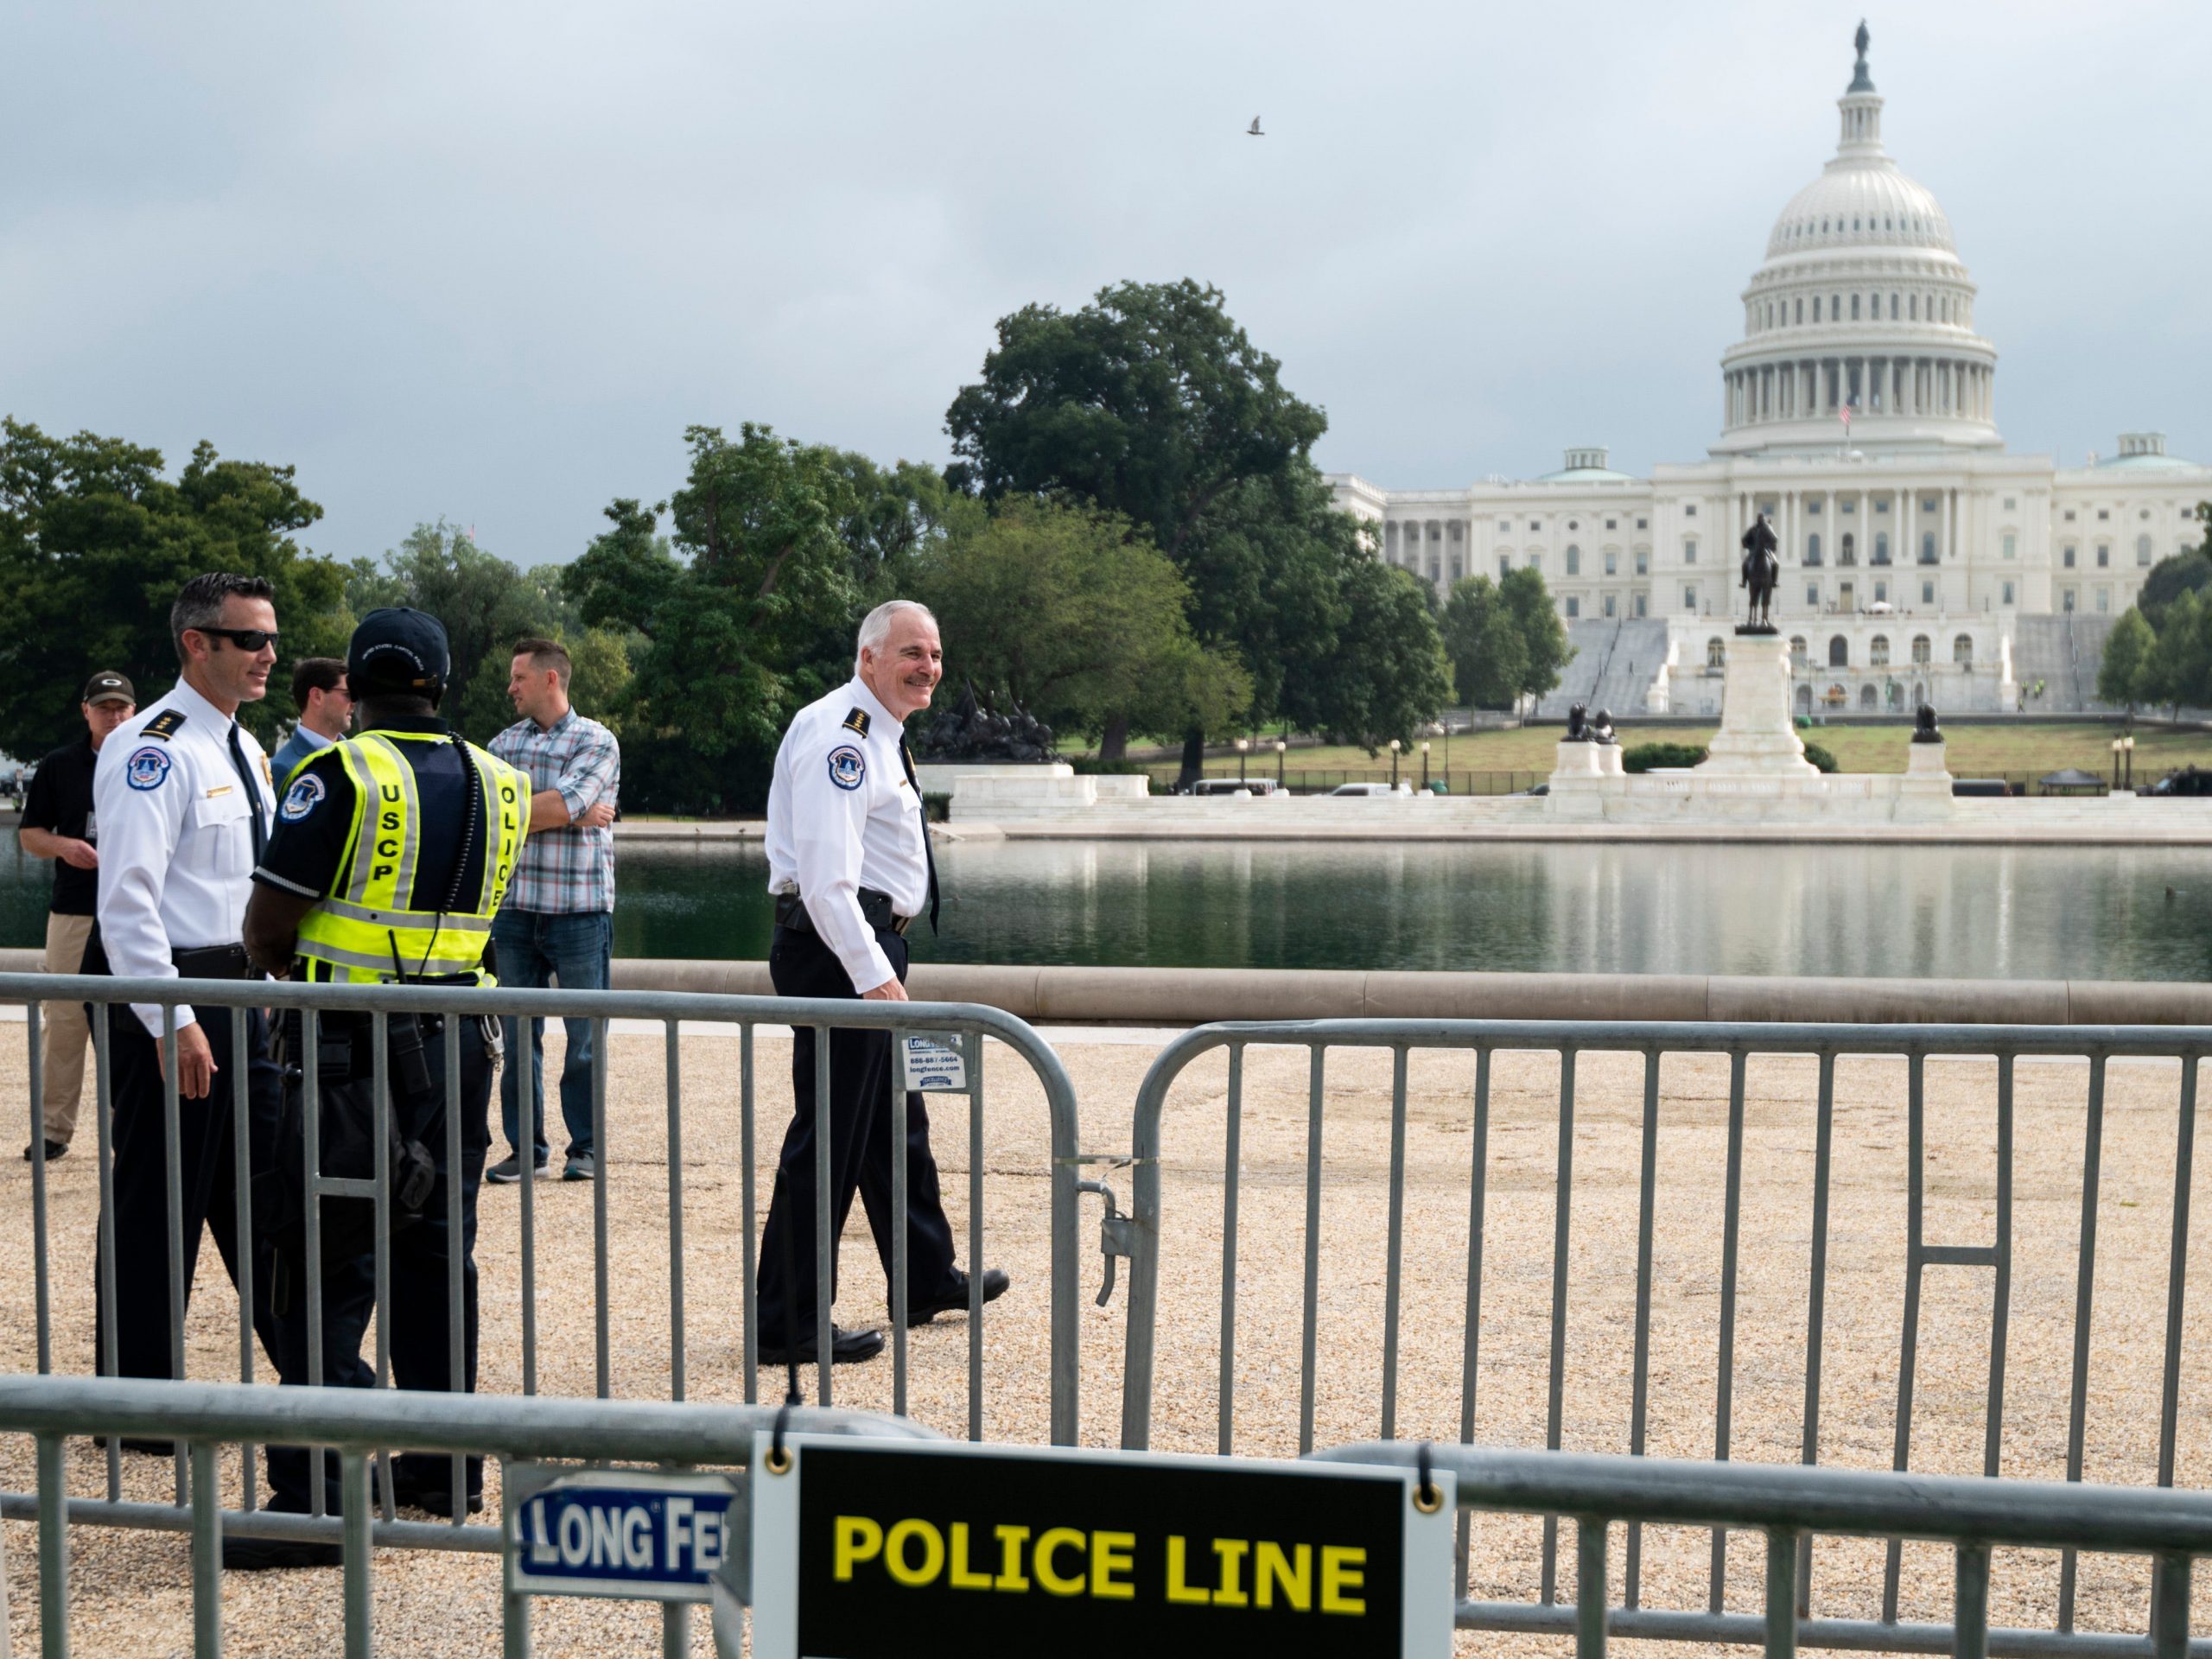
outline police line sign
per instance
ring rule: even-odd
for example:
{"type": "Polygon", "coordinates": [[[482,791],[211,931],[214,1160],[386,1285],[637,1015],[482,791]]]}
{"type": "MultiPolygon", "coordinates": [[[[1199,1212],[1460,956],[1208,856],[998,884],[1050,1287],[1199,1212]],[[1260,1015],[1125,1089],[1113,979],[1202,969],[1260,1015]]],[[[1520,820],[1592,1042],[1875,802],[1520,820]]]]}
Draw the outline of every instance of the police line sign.
{"type": "Polygon", "coordinates": [[[733,1503],[739,1501],[739,1490],[727,1476],[632,1470],[568,1470],[518,1465],[507,1476],[515,1497],[507,1554],[511,1592],[678,1601],[707,1601],[709,1579],[728,1554],[733,1503]]]}
{"type": "Polygon", "coordinates": [[[1122,1659],[1135,1652],[1267,1655],[1269,1659],[1449,1655],[1452,1629],[1451,1477],[1437,1474],[1430,1503],[1417,1503],[1417,1476],[1399,1468],[791,1436],[789,1471],[772,1471],[764,1435],[752,1466],[753,1650],[755,1659],[916,1659],[999,1652],[1122,1659]]]}

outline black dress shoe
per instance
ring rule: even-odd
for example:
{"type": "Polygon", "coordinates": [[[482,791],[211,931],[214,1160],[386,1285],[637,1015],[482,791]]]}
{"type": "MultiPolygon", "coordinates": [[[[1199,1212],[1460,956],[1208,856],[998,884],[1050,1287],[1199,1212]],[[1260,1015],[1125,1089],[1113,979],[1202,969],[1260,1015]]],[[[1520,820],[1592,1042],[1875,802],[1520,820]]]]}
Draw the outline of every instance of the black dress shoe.
{"type": "MultiPolygon", "coordinates": [[[[884,1348],[884,1337],[875,1330],[850,1330],[832,1325],[831,1362],[837,1364],[862,1363],[878,1356],[884,1348]]],[[[758,1357],[760,1364],[785,1365],[793,1363],[815,1363],[819,1355],[815,1337],[810,1333],[793,1350],[764,1340],[758,1357]]]]}
{"type": "MultiPolygon", "coordinates": [[[[969,1305],[970,1291],[969,1276],[964,1271],[954,1268],[950,1282],[936,1295],[909,1306],[907,1324],[912,1327],[929,1323],[940,1313],[965,1312],[969,1305]]],[[[986,1303],[995,1300],[1007,1291],[1011,1281],[1002,1269],[985,1269],[982,1278],[982,1300],[986,1303]]]]}
{"type": "MultiPolygon", "coordinates": [[[[394,1498],[396,1504],[421,1510],[443,1518],[451,1518],[453,1512],[453,1485],[449,1480],[444,1482],[424,1484],[394,1482],[394,1498]]],[[[475,1513],[484,1510],[485,1502],[480,1488],[467,1490],[465,1495],[467,1512],[475,1513]]]]}
{"type": "Polygon", "coordinates": [[[300,1540],[244,1538],[226,1535],[222,1541],[223,1567],[228,1570],[248,1572],[276,1569],[339,1567],[343,1563],[343,1548],[340,1544],[300,1540]]]}
{"type": "MultiPolygon", "coordinates": [[[[66,1155],[69,1148],[67,1143],[48,1140],[44,1144],[45,1160],[50,1163],[66,1155]]],[[[26,1146],[22,1154],[23,1160],[27,1162],[35,1161],[35,1146],[26,1146]]]]}

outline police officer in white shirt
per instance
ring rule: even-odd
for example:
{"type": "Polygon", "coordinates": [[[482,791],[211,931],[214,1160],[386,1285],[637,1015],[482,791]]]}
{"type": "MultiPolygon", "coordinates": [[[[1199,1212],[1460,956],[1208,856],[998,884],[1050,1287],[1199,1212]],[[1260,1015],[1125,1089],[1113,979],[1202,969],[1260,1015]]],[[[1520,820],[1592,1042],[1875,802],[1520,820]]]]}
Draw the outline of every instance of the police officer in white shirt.
{"type": "MultiPolygon", "coordinates": [[[[257,740],[236,722],[239,705],[263,698],[277,648],[271,586],[264,578],[211,572],[187,582],[171,610],[171,629],[182,672],[175,689],[117,729],[102,747],[93,788],[101,834],[102,881],[85,971],[130,978],[257,979],[241,944],[243,916],[276,803],[267,760],[257,740]]],[[[170,1377],[175,1353],[169,1319],[168,1221],[161,1005],[137,1004],[111,1013],[117,1368],[123,1376],[170,1377]]],[[[266,1169],[279,1084],[260,1010],[247,1012],[245,1052],[234,1052],[231,1008],[175,1008],[184,1290],[188,1301],[204,1222],[236,1284],[241,1262],[233,1179],[233,1076],[246,1069],[257,1170],[266,1169]]],[[[256,1327],[269,1347],[264,1259],[256,1251],[256,1327]]],[[[105,1308],[95,1346],[104,1373],[105,1308]]]]}
{"type": "MultiPolygon", "coordinates": [[[[938,895],[924,808],[901,730],[903,720],[927,708],[942,672],[942,649],[934,617],[918,603],[893,600],[870,612],[859,630],[855,679],[798,714],[779,748],[769,800],[767,848],[777,923],[769,963],[779,995],[905,1001],[908,925],[926,910],[934,930],[938,895]]],[[[893,1269],[892,1158],[906,1159],[909,1225],[909,1324],[969,1306],[969,1276],[954,1265],[954,1238],[942,1204],[922,1096],[909,1094],[906,1146],[890,1145],[891,1036],[887,1031],[838,1030],[831,1034],[830,1097],[833,1251],[857,1189],[861,1197],[887,1281],[893,1269]]],[[[764,1229],[756,1290],[763,1362],[817,1359],[815,1136],[816,1033],[804,1027],[794,1033],[792,1070],[795,1115],[780,1153],[777,1188],[764,1229]]],[[[884,1346],[880,1332],[832,1330],[832,1361],[849,1363],[873,1358],[884,1346]]],[[[995,1268],[982,1275],[983,1300],[1003,1294],[1007,1275],[995,1268]]]]}

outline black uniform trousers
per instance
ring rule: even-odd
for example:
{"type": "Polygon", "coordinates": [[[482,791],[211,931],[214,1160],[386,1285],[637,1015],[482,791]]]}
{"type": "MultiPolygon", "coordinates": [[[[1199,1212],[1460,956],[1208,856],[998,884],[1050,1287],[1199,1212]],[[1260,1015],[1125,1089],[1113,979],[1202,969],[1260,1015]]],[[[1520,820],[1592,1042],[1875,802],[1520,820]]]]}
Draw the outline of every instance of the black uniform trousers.
{"type": "MultiPolygon", "coordinates": [[[[419,1214],[406,1217],[391,1202],[389,1333],[392,1381],[399,1389],[450,1391],[448,1264],[456,1244],[448,1224],[448,1194],[456,1173],[447,1166],[445,1039],[438,1020],[425,1020],[422,1036],[433,1086],[428,1111],[412,1115],[395,1094],[395,1121],[429,1154],[438,1173],[419,1214]]],[[[322,1200],[322,1384],[334,1387],[372,1388],[376,1373],[360,1349],[375,1307],[374,1212],[367,1199],[322,1200]]],[[[461,1210],[462,1389],[474,1392],[478,1363],[477,1200],[489,1141],[488,1109],[494,1072],[478,1020],[464,1018],[461,1033],[461,1210]]],[[[274,1354],[281,1384],[306,1386],[310,1381],[310,1336],[302,1237],[292,1231],[283,1245],[285,1283],[278,1296],[274,1354]]],[[[366,1016],[360,1016],[351,1075],[321,1078],[322,1144],[327,1148],[345,1138],[338,1126],[373,1124],[374,1086],[366,1016]]],[[[312,1476],[306,1448],[272,1446],[266,1451],[271,1509],[294,1513],[311,1510],[312,1476]]],[[[448,1455],[410,1454],[396,1459],[393,1479],[404,1502],[409,1489],[448,1491],[452,1462],[448,1455]]],[[[343,1508],[338,1459],[324,1458],[325,1512],[343,1508]]],[[[287,1070],[288,1110],[304,1109],[304,1078],[287,1070]]],[[[482,1491],[482,1459],[467,1459],[467,1493],[474,1497],[482,1491]]],[[[373,1171],[335,1167],[326,1156],[325,1176],[359,1176],[373,1171]]],[[[321,1023],[327,1038],[346,1025],[345,1017],[325,1014],[321,1023]]]]}
{"type": "MultiPolygon", "coordinates": [[[[170,1313],[168,1181],[160,1045],[127,1005],[109,1008],[116,1291],[114,1316],[118,1376],[168,1379],[174,1374],[170,1313]]],[[[268,1052],[266,1020],[259,1009],[246,1011],[245,1054],[233,1052],[232,1010],[213,1005],[195,1010],[216,1066],[209,1094],[197,1100],[180,1095],[178,1119],[183,1291],[188,1311],[204,1225],[235,1287],[239,1278],[242,1244],[238,1236],[233,1126],[235,1079],[242,1065],[248,1079],[251,1238],[244,1243],[253,1262],[253,1326],[265,1351],[275,1353],[269,1300],[270,1261],[262,1226],[271,1197],[265,1179],[280,1096],[280,1075],[268,1052]]],[[[98,1301],[105,1256],[95,1249],[95,1368],[106,1375],[107,1309],[98,1301]]]]}
{"type": "MultiPolygon", "coordinates": [[[[956,1257],[951,1226],[944,1213],[922,1096],[908,1093],[906,1145],[892,1145],[890,1103],[893,1058],[890,1032],[839,1029],[830,1033],[832,1301],[835,1298],[837,1246],[856,1190],[864,1206],[888,1285],[893,1268],[892,1168],[893,1157],[905,1157],[907,1184],[910,1303],[938,1295],[950,1286],[956,1257]]],[[[779,1155],[778,1188],[765,1224],[756,1287],[761,1342],[771,1348],[808,1340],[815,1330],[817,1035],[802,1027],[794,1032],[792,1063],[794,1114],[779,1155]],[[787,1332],[787,1308],[798,1328],[787,1332]]],[[[858,999],[858,994],[836,953],[814,932],[777,927],[770,956],[772,982],[779,996],[858,999]]],[[[878,929],[876,938],[902,984],[909,969],[906,941],[899,934],[878,929]]]]}

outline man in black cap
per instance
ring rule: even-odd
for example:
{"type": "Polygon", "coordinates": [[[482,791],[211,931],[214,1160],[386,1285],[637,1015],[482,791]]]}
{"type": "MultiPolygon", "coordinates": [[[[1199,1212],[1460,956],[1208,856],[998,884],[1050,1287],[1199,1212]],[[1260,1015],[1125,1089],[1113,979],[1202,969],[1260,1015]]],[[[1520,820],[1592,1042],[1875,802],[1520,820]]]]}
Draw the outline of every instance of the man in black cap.
{"type": "MultiPolygon", "coordinates": [[[[405,608],[372,611],[355,630],[345,669],[362,730],[311,757],[291,776],[245,912],[245,938],[255,961],[278,976],[325,983],[491,984],[484,948],[527,829],[530,787],[526,776],[451,733],[435,714],[450,669],[446,634],[435,617],[405,608]]],[[[398,1388],[473,1392],[476,1369],[475,1205],[486,1151],[496,1021],[463,1017],[460,1033],[460,1167],[448,1164],[444,1020],[456,1015],[390,1015],[384,1056],[390,1090],[389,1306],[381,1311],[398,1388]],[[448,1275],[456,1252],[461,1262],[462,1349],[449,1345],[448,1275]],[[459,1185],[460,1236],[449,1232],[448,1191],[459,1185]]],[[[365,1199],[328,1199],[321,1207],[321,1262],[306,1261],[301,1187],[307,1066],[317,1067],[321,1175],[370,1179],[376,1170],[374,1027],[367,1014],[323,1013],[315,1053],[304,1052],[299,1017],[284,1021],[287,1097],[276,1158],[292,1198],[276,1230],[276,1360],[283,1383],[373,1387],[359,1347],[375,1306],[375,1209],[365,1199]],[[319,1379],[309,1355],[309,1278],[319,1278],[322,1341],[319,1379]]],[[[445,1516],[482,1507],[480,1459],[469,1459],[464,1484],[442,1457],[401,1456],[392,1471],[397,1501],[445,1516]]],[[[225,1565],[243,1569],[335,1563],[338,1546],[225,1538],[225,1565]]],[[[304,1448],[270,1446],[267,1459],[273,1510],[309,1510],[314,1481],[304,1448]]],[[[342,1503],[334,1463],[323,1459],[326,1506],[342,1503]]]]}
{"type": "MultiPolygon", "coordinates": [[[[23,805],[18,837],[23,852],[57,861],[48,920],[43,968],[48,974],[77,974],[81,967],[96,913],[99,865],[93,780],[99,750],[109,734],[135,713],[135,690],[124,675],[105,670],[89,678],[80,702],[87,735],[53,752],[40,763],[23,805]]],[[[89,1027],[84,1003],[56,1000],[44,1004],[41,1115],[23,1154],[25,1160],[60,1158],[71,1145],[80,1100],[89,1027]]]]}

